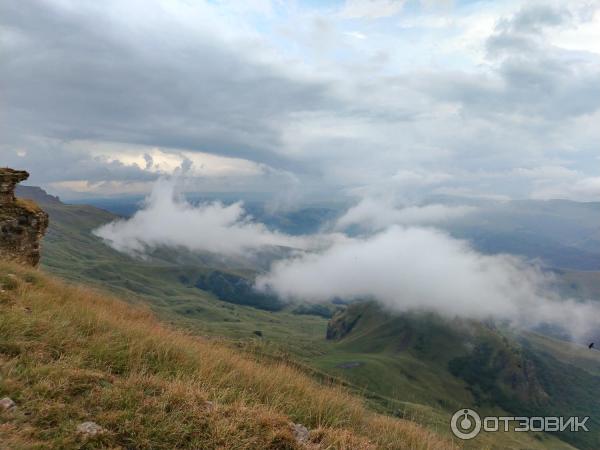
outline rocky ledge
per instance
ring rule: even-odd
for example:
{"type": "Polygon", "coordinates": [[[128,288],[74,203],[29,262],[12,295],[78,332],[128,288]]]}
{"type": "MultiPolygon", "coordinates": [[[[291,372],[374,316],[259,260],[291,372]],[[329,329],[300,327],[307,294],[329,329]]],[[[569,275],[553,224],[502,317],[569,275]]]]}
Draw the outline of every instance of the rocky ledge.
{"type": "Polygon", "coordinates": [[[22,264],[37,266],[40,258],[40,242],[48,226],[48,215],[32,201],[15,198],[15,186],[29,177],[28,172],[4,168],[0,168],[0,259],[16,261],[22,264]]]}

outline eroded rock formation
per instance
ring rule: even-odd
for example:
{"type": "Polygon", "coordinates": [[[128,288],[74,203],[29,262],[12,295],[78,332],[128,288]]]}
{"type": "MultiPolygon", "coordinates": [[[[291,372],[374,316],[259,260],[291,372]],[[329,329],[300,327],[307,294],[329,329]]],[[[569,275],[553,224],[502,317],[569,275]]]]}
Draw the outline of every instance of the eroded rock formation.
{"type": "Polygon", "coordinates": [[[20,171],[7,168],[0,168],[0,259],[16,261],[22,264],[37,266],[40,258],[40,246],[41,240],[48,226],[48,215],[32,201],[15,198],[15,187],[18,183],[27,179],[30,175],[25,171],[20,171]]]}

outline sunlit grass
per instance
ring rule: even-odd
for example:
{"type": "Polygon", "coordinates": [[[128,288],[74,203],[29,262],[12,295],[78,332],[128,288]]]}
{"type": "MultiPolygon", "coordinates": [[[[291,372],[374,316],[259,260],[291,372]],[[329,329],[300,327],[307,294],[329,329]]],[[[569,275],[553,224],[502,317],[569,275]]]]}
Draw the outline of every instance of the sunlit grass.
{"type": "Polygon", "coordinates": [[[256,360],[218,342],[201,338],[165,327],[150,312],[88,288],[68,285],[43,273],[5,264],[0,264],[0,384],[0,397],[9,396],[18,404],[16,412],[0,416],[0,441],[12,448],[209,448],[299,448],[290,427],[290,422],[302,423],[311,430],[312,448],[376,448],[439,449],[454,448],[453,444],[412,422],[381,416],[367,409],[362,400],[336,385],[323,385],[288,364],[256,360]],[[85,442],[75,432],[76,424],[88,420],[96,421],[108,432],[85,442]]]}

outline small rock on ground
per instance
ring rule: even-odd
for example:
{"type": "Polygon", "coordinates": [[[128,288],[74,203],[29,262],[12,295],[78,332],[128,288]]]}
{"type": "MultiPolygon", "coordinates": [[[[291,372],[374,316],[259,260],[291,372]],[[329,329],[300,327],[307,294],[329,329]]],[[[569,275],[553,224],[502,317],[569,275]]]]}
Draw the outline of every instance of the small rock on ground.
{"type": "Polygon", "coordinates": [[[304,426],[300,424],[291,423],[293,424],[291,424],[294,435],[294,436],[299,443],[304,443],[308,442],[310,433],[308,429],[304,426]]]}
{"type": "Polygon", "coordinates": [[[205,401],[204,404],[204,406],[208,412],[211,412],[215,410],[215,406],[214,402],[210,401],[205,401]]]}
{"type": "Polygon", "coordinates": [[[89,422],[84,422],[78,425],[77,428],[77,432],[86,435],[90,436],[94,436],[98,434],[102,433],[106,430],[94,422],[88,421],[89,422]]]}
{"type": "Polygon", "coordinates": [[[0,399],[0,410],[3,411],[11,411],[15,409],[16,405],[14,401],[8,397],[7,397],[0,399]]]}

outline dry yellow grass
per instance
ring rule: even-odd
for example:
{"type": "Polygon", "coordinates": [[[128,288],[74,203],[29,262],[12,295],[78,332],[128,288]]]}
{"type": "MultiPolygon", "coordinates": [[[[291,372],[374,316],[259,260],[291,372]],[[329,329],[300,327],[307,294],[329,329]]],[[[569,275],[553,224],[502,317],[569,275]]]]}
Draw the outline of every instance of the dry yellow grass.
{"type": "Polygon", "coordinates": [[[15,202],[16,205],[29,211],[35,213],[42,211],[40,207],[33,201],[29,199],[17,198],[15,202]]]}
{"type": "Polygon", "coordinates": [[[0,390],[0,397],[9,396],[18,403],[17,411],[0,414],[0,448],[101,448],[158,449],[192,448],[197,449],[288,449],[301,448],[324,449],[453,449],[454,444],[412,422],[381,416],[367,409],[361,400],[340,387],[321,385],[303,373],[283,363],[258,362],[222,344],[190,335],[163,325],[148,311],[87,288],[68,285],[41,272],[0,263],[0,390]],[[77,424],[87,420],[95,421],[108,431],[96,437],[85,439],[74,432],[77,424]],[[302,423],[312,430],[309,444],[299,444],[293,436],[290,422],[302,423]]]}

